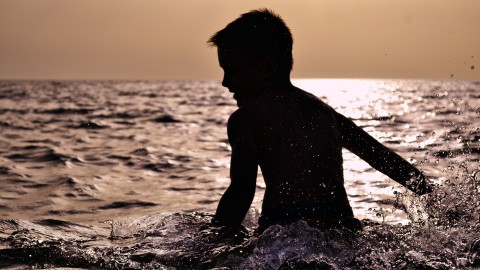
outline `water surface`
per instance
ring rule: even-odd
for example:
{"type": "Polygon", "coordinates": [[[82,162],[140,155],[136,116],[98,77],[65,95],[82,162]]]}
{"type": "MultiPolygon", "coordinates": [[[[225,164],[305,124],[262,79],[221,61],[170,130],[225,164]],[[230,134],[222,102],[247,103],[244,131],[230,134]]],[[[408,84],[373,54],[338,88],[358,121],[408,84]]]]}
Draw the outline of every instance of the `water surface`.
{"type": "MultiPolygon", "coordinates": [[[[353,236],[338,232],[320,232],[301,222],[285,227],[275,227],[260,236],[252,235],[252,231],[237,236],[208,227],[211,216],[228,184],[230,149],[226,135],[226,121],[236,107],[230,93],[215,81],[0,81],[0,219],[0,257],[14,263],[44,267],[56,266],[181,269],[227,267],[242,269],[303,269],[328,265],[340,269],[376,268],[429,267],[424,269],[449,269],[453,267],[471,267],[478,264],[475,241],[479,237],[478,194],[480,143],[480,83],[463,81],[357,80],[295,80],[295,84],[315,94],[422,170],[441,186],[434,194],[418,198],[411,195],[401,186],[371,168],[348,151],[343,152],[346,186],[355,215],[367,224],[366,232],[353,236]]],[[[259,174],[255,199],[245,224],[250,229],[255,228],[265,186],[259,174]]]]}

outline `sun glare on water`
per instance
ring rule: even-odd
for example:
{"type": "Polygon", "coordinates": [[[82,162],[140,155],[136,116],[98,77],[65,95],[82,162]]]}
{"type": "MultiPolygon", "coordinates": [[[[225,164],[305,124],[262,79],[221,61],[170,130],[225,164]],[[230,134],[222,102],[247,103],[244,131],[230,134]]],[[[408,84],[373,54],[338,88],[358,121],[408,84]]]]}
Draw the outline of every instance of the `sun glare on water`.
{"type": "MultiPolygon", "coordinates": [[[[321,98],[326,98],[325,102],[342,113],[352,118],[363,118],[365,114],[357,109],[367,106],[372,106],[371,102],[384,98],[385,98],[383,91],[383,81],[352,79],[296,79],[293,83],[294,85],[315,95],[321,98]]],[[[388,112],[379,106],[375,106],[375,111],[377,116],[388,116],[388,112]]]]}

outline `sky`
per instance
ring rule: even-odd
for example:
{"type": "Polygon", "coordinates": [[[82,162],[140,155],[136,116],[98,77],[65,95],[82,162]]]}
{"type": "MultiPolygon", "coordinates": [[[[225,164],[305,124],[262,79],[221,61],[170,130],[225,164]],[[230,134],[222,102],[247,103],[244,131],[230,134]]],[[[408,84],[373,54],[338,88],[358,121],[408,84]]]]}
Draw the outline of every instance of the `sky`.
{"type": "Polygon", "coordinates": [[[216,49],[207,46],[206,42],[210,36],[243,13],[262,7],[270,8],[282,16],[293,33],[294,41],[293,57],[295,61],[292,78],[353,78],[420,79],[455,79],[480,80],[480,1],[476,0],[294,0],[171,0],[0,0],[0,79],[221,79],[222,73],[216,58],[216,49]]]}

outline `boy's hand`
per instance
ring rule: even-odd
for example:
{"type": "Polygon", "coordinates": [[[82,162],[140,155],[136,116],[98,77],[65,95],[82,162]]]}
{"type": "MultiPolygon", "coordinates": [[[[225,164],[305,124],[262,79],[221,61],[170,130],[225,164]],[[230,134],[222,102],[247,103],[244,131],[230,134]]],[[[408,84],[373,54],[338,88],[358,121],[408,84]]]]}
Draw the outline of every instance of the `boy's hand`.
{"type": "Polygon", "coordinates": [[[406,185],[408,189],[409,189],[418,195],[422,195],[433,192],[434,191],[434,187],[432,183],[430,183],[426,176],[422,174],[416,174],[418,175],[413,175],[411,179],[408,181],[406,185]]]}

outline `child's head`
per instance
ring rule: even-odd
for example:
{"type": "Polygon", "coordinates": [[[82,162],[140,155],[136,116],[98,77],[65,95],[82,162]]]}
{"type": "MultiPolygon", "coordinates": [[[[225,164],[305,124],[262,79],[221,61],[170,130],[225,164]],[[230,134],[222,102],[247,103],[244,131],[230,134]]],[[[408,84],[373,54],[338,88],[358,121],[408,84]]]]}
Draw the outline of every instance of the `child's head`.
{"type": "Polygon", "coordinates": [[[230,23],[223,29],[214,34],[207,42],[211,45],[216,46],[220,49],[231,49],[240,48],[245,50],[252,61],[260,60],[266,57],[272,57],[276,60],[278,70],[276,75],[282,77],[289,76],[293,65],[292,49],[293,41],[290,30],[280,16],[267,9],[259,9],[243,14],[237,19],[230,23]]]}

